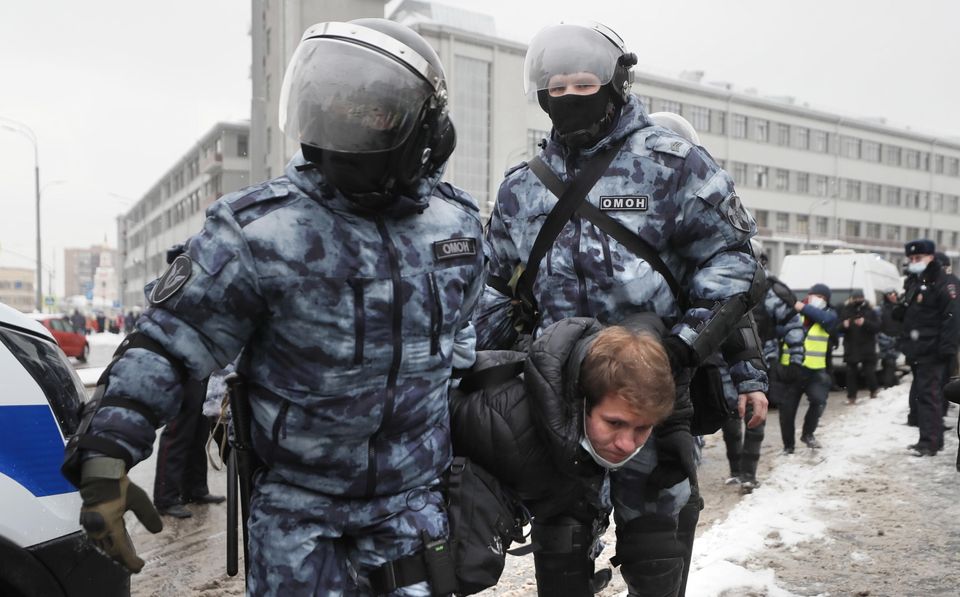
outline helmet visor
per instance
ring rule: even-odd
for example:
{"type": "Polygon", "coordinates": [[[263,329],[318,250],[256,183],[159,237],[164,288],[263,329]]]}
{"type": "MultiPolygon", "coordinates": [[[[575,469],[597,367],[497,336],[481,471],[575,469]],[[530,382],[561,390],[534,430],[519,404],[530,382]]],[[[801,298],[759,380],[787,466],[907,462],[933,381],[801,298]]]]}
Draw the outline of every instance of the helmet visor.
{"type": "Polygon", "coordinates": [[[285,134],[300,143],[327,150],[352,153],[364,153],[390,150],[402,145],[413,129],[423,106],[433,91],[427,82],[401,63],[378,51],[347,41],[325,38],[303,40],[295,52],[286,71],[280,97],[280,125],[285,134]]]}
{"type": "Polygon", "coordinates": [[[528,94],[532,92],[569,85],[604,85],[612,81],[619,58],[624,52],[597,31],[580,25],[561,24],[541,30],[530,43],[524,60],[524,91],[528,94]]]}

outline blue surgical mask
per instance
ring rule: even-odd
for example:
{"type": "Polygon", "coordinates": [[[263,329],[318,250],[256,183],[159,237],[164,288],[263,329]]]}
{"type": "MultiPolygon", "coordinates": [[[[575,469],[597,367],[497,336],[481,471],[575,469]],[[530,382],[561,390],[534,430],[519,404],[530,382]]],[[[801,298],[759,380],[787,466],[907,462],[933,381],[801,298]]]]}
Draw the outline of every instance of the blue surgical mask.
{"type": "Polygon", "coordinates": [[[915,274],[920,274],[925,270],[927,266],[927,262],[919,261],[921,262],[912,262],[907,265],[907,269],[910,273],[915,274]]]}

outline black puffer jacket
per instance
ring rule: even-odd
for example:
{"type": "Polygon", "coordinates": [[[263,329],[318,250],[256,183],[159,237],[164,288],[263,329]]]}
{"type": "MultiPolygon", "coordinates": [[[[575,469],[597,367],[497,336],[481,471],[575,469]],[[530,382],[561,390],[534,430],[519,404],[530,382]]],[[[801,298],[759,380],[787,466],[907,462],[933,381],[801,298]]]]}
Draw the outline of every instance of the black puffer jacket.
{"type": "MultiPolygon", "coordinates": [[[[490,379],[495,366],[523,362],[525,374],[465,392],[457,388],[451,392],[451,428],[455,454],[470,457],[518,493],[534,516],[546,517],[561,512],[580,511],[594,507],[606,471],[594,462],[580,444],[583,429],[584,399],[578,389],[580,368],[588,348],[603,326],[591,318],[569,318],[553,324],[532,344],[528,355],[511,351],[480,351],[471,375],[463,380],[468,387],[485,375],[490,379]]],[[[659,319],[652,316],[628,322],[629,327],[646,329],[657,334],[662,329],[659,319]]]]}

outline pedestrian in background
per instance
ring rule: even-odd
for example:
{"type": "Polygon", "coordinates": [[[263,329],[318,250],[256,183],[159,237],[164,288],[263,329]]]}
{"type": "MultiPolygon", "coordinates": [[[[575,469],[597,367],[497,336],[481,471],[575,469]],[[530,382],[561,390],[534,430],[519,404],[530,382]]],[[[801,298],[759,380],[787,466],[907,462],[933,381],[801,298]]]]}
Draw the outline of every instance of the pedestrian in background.
{"type": "Polygon", "coordinates": [[[819,449],[821,445],[814,435],[825,406],[832,383],[827,367],[830,340],[838,322],[837,312],[829,305],[832,290],[825,284],[819,283],[812,286],[806,298],[795,303],[794,308],[800,314],[804,332],[804,357],[801,365],[791,364],[789,354],[785,352],[781,357],[781,365],[785,365],[785,374],[788,378],[797,380],[788,384],[786,393],[780,406],[779,415],[784,454],[789,455],[795,452],[795,418],[802,395],[807,394],[809,404],[802,427],[801,441],[812,449],[819,449]]]}
{"type": "Polygon", "coordinates": [[[841,326],[839,330],[843,337],[844,359],[846,366],[846,385],[848,404],[855,404],[862,375],[869,392],[870,398],[875,398],[878,390],[877,373],[877,334],[880,328],[880,321],[876,312],[865,298],[862,290],[856,288],[851,294],[840,314],[841,326]]]}
{"type": "Polygon", "coordinates": [[[901,353],[898,348],[902,327],[902,322],[896,319],[893,315],[895,309],[899,303],[899,297],[896,288],[889,288],[884,291],[883,301],[880,310],[880,329],[877,335],[877,340],[881,369],[879,384],[886,388],[896,385],[899,381],[897,375],[897,360],[901,353]]]}
{"type": "Polygon", "coordinates": [[[934,456],[943,446],[943,389],[945,374],[952,361],[956,361],[960,336],[960,307],[957,284],[944,272],[942,264],[935,257],[935,243],[929,239],[917,239],[905,244],[905,253],[909,261],[903,304],[896,314],[903,320],[902,349],[913,373],[909,402],[908,425],[918,425],[919,440],[908,447],[916,456],[934,456]]]}
{"type": "Polygon", "coordinates": [[[153,494],[154,504],[160,514],[182,519],[192,517],[192,512],[186,508],[185,504],[217,504],[225,501],[226,497],[210,494],[207,482],[207,466],[206,445],[210,430],[210,420],[203,415],[202,409],[206,395],[207,381],[190,380],[184,387],[184,397],[179,414],[165,426],[158,445],[153,494]]]}

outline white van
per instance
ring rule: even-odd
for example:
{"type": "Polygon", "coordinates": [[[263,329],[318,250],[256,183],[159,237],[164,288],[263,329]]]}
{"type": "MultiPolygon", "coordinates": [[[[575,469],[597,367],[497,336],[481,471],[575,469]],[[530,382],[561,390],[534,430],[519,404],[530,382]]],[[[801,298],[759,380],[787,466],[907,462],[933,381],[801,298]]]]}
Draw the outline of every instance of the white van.
{"type": "Polygon", "coordinates": [[[45,326],[0,303],[0,377],[3,381],[0,393],[0,505],[0,595],[7,597],[82,597],[98,595],[130,595],[129,573],[90,545],[79,524],[81,500],[78,491],[60,475],[66,438],[77,429],[80,406],[85,398],[84,388],[66,356],[45,326]]]}
{"type": "Polygon", "coordinates": [[[830,302],[836,309],[843,305],[854,289],[862,290],[865,298],[874,306],[882,305],[883,291],[893,288],[900,291],[902,287],[902,277],[898,267],[874,253],[859,253],[846,249],[839,249],[826,253],[819,251],[803,251],[798,254],[785,256],[782,263],[779,278],[801,298],[805,296],[810,287],[818,283],[825,283],[833,291],[830,302]]]}

